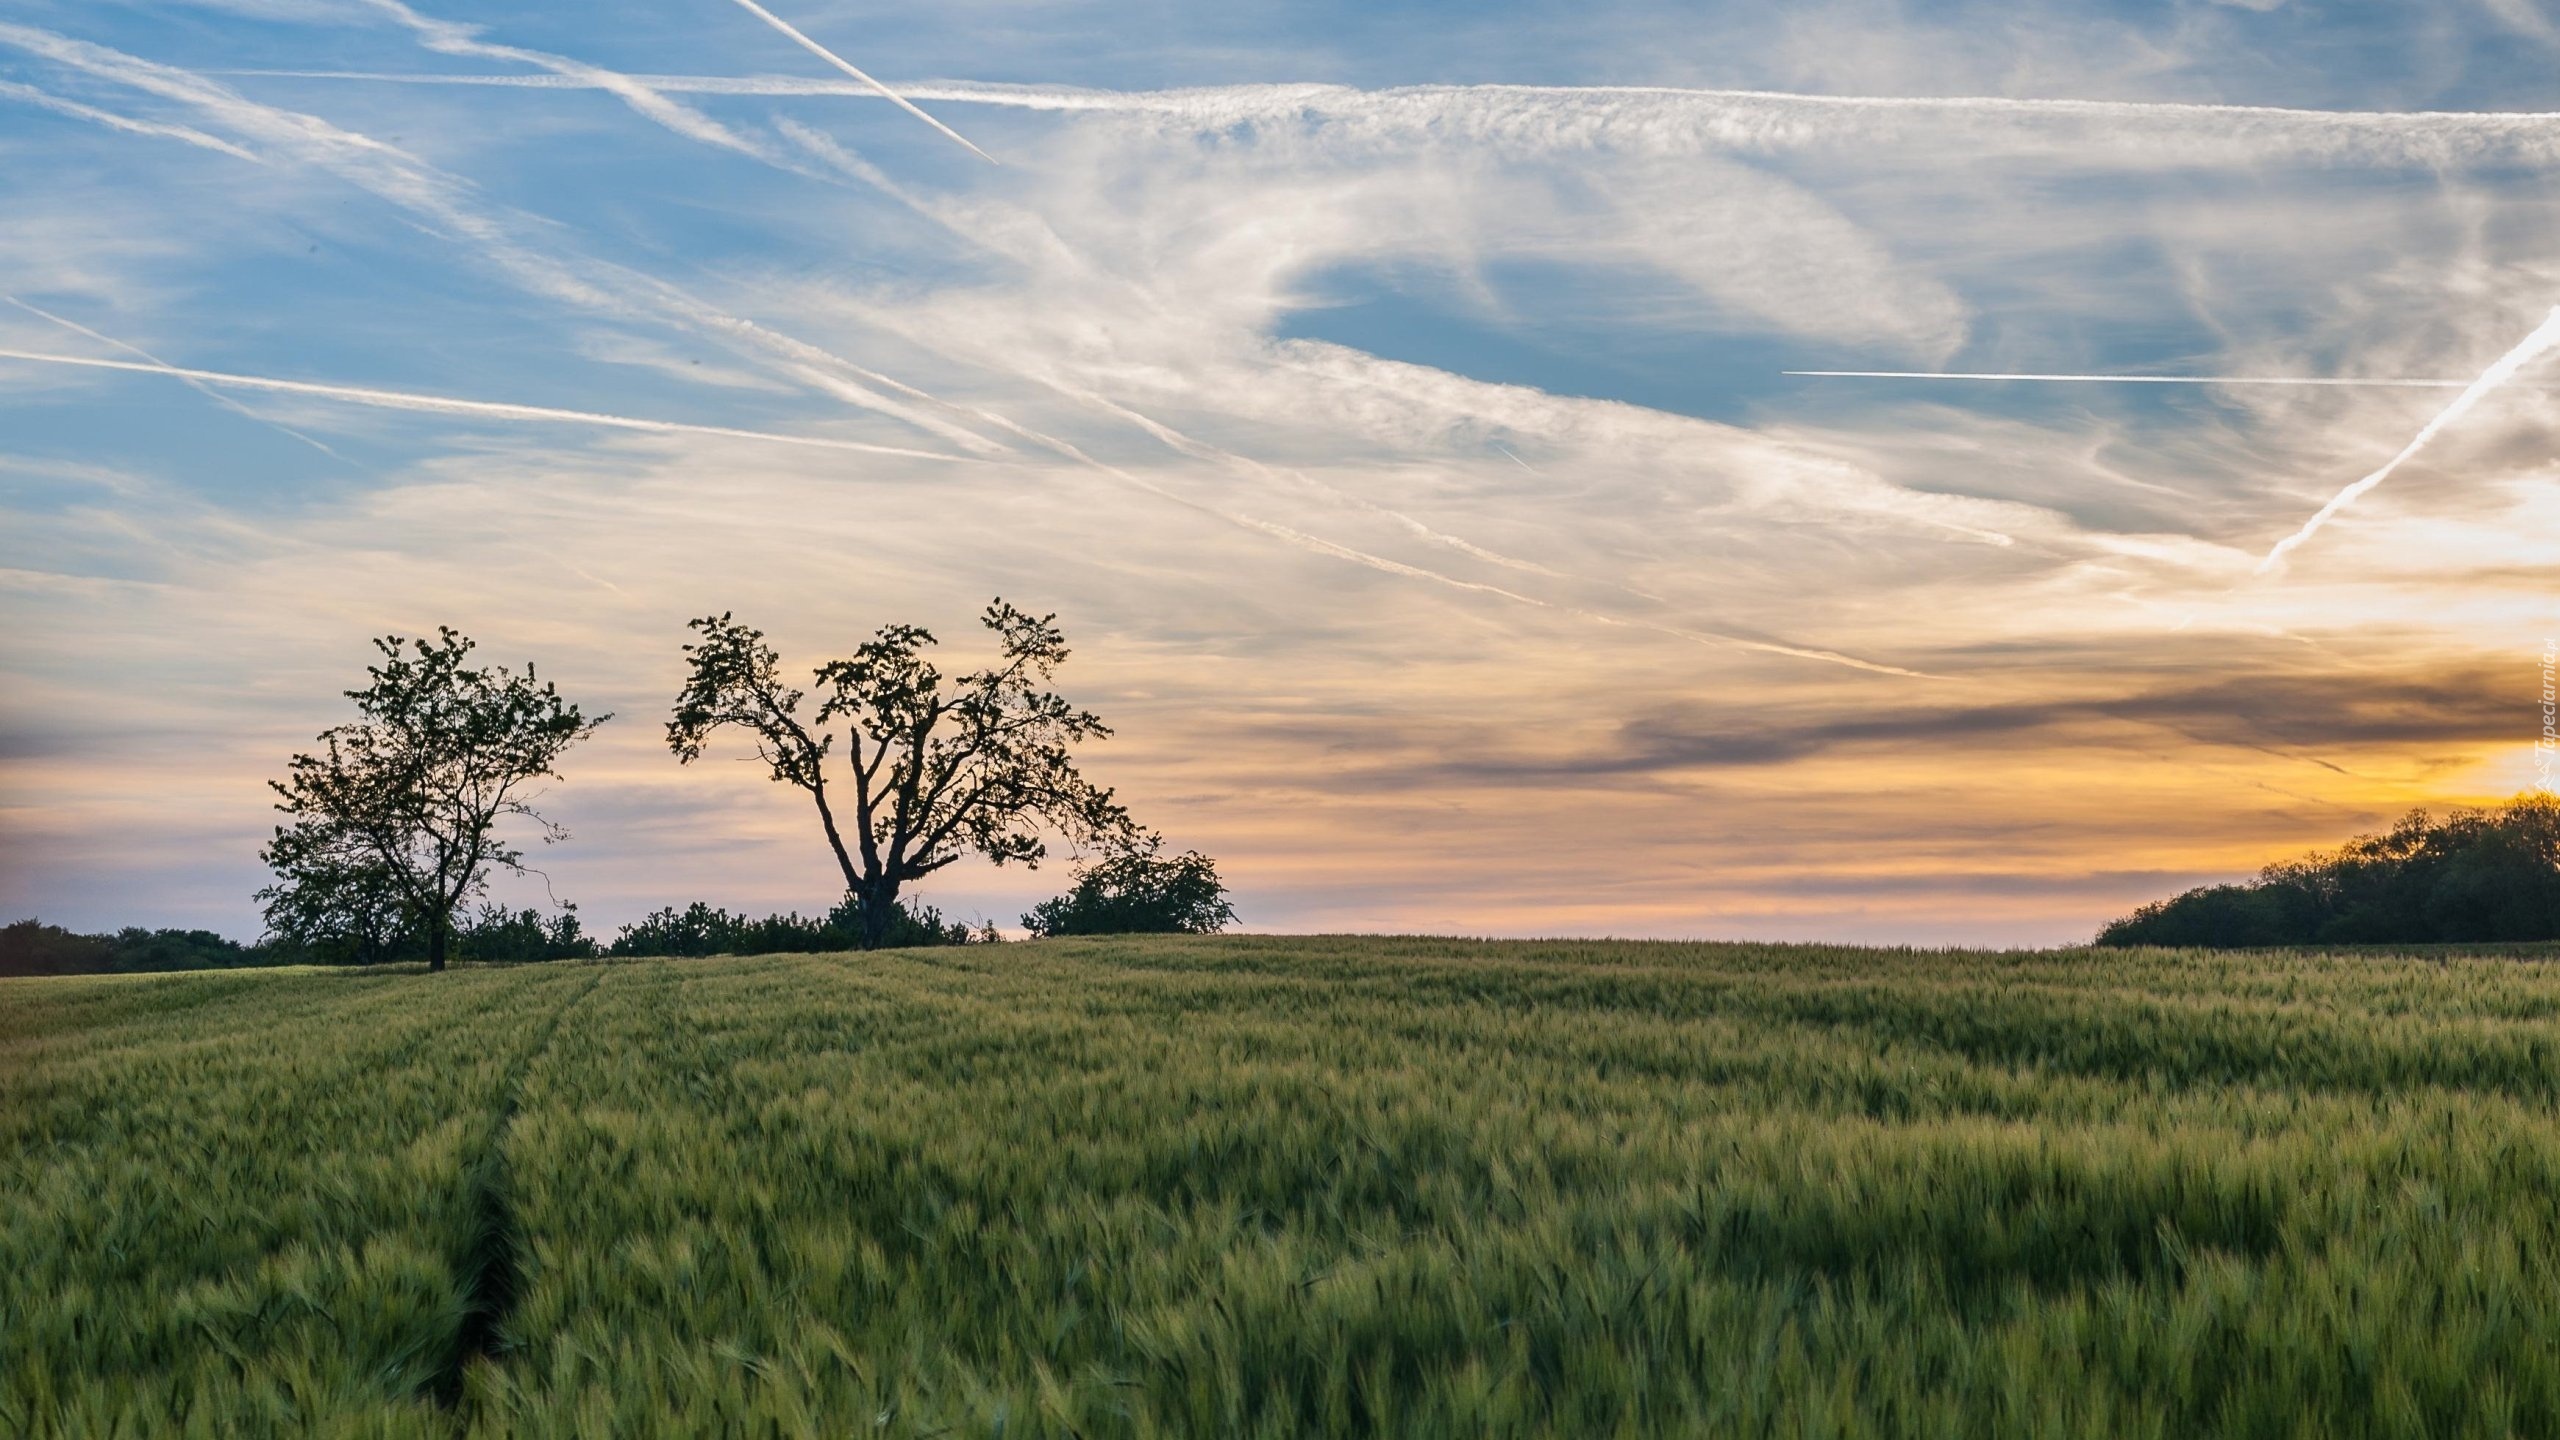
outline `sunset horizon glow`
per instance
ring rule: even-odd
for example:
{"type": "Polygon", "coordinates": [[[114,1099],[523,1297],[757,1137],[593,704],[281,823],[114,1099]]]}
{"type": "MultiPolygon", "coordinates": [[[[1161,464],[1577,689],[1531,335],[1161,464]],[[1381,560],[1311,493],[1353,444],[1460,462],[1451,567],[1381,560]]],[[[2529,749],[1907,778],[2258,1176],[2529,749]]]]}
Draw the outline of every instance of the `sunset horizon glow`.
{"type": "MultiPolygon", "coordinates": [[[[2548,659],[2560,642],[2560,31],[2525,2],[2349,19],[2284,4],[1732,7],[1147,9],[646,3],[624,12],[358,0],[194,0],[155,9],[36,0],[0,28],[0,728],[0,919],[256,932],[272,777],[347,709],[377,636],[453,628],[611,719],[544,798],[571,835],[492,892],[508,904],[571,902],[598,933],[667,905],[823,912],[840,886],[806,799],[731,748],[679,767],[664,740],[690,618],[734,610],[803,675],[895,622],[926,625],[955,671],[987,654],[974,618],[993,596],[1057,617],[1073,650],[1058,687],[1113,725],[1086,767],[1174,845],[1215,855],[1246,929],[2040,945],[2077,942],[2140,903],[2440,809],[2550,788],[2548,659]]],[[[1006,925],[1068,883],[1064,859],[1033,871],[961,865],[916,891],[950,918],[1006,925]]]]}

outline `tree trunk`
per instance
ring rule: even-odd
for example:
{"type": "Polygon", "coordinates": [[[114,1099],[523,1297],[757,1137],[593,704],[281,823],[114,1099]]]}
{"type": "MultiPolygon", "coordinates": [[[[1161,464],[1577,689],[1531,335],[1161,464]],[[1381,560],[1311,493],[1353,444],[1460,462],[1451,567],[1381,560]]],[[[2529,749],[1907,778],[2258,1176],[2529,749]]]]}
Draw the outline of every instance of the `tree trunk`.
{"type": "Polygon", "coordinates": [[[430,914],[429,973],[443,972],[447,967],[448,928],[446,912],[439,910],[430,914]]]}
{"type": "Polygon", "coordinates": [[[860,891],[860,944],[865,951],[883,948],[896,903],[895,885],[875,884],[860,891]]]}

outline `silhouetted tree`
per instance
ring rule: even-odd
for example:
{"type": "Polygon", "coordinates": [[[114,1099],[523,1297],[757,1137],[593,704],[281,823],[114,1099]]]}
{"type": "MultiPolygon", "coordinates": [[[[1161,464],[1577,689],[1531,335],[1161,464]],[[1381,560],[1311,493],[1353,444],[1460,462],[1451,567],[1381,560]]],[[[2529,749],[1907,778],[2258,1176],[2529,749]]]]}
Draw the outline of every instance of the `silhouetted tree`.
{"type": "Polygon", "coordinates": [[[2560,939],[2560,797],[2528,793],[2498,808],[2457,810],[2440,820],[2415,809],[2384,833],[2356,837],[2338,849],[2268,866],[2254,882],[2201,888],[2148,905],[2104,928],[2097,944],[2232,947],[2321,943],[2377,944],[2515,942],[2560,939]]]}
{"type": "Polygon", "coordinates": [[[1164,858],[1162,837],[1151,833],[1135,844],[1117,851],[1082,869],[1071,891],[1042,903],[1023,917],[1023,923],[1035,937],[1143,933],[1215,933],[1234,921],[1234,912],[1211,859],[1195,850],[1164,858]]]}
{"type": "Polygon", "coordinates": [[[500,821],[513,816],[534,823],[548,844],[566,835],[532,808],[526,787],[544,777],[557,778],[558,757],[609,717],[586,718],[527,665],[522,673],[465,664],[474,642],[445,627],[434,642],[390,636],[375,642],[384,662],[368,668],[369,686],[346,692],[361,719],[321,733],[322,753],[294,755],[287,780],[271,783],[292,823],[280,827],[262,854],[278,881],[259,893],[277,934],[329,935],[373,946],[394,923],[423,930],[430,970],[444,970],[455,909],[481,892],[493,867],[522,871],[522,854],[496,834],[500,821]]]}
{"type": "Polygon", "coordinates": [[[859,909],[861,946],[876,949],[890,936],[901,888],[974,852],[998,866],[1018,861],[1037,868],[1052,832],[1078,846],[1123,842],[1134,833],[1125,810],[1077,770],[1072,747],[1111,734],[1100,719],[1044,689],[1069,653],[1052,615],[1035,617],[997,598],[981,617],[1000,645],[994,665],[947,679],[923,652],[937,640],[920,626],[886,626],[847,659],[831,661],[813,671],[821,699],[805,722],[799,713],[807,693],[782,681],[779,657],[760,633],[725,614],[689,622],[699,639],[684,647],[690,669],[667,730],[670,747],[686,764],[700,757],[715,731],[734,726],[749,733],[772,778],[810,793],[829,848],[859,909]],[[845,741],[840,766],[851,791],[829,784],[838,739],[845,741]]]}

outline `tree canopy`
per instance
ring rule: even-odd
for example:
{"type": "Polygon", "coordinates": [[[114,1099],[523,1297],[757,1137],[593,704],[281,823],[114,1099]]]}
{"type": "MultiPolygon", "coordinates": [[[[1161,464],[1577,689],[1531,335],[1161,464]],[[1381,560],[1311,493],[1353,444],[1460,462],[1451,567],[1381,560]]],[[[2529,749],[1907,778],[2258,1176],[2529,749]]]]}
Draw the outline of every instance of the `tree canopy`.
{"type": "Polygon", "coordinates": [[[445,626],[434,641],[388,636],[374,642],[382,663],[368,667],[369,685],[344,693],[357,707],[359,720],[320,733],[320,753],[294,755],[286,780],[271,783],[289,820],[261,853],[277,880],[261,892],[271,936],[340,960],[384,959],[405,939],[422,932],[430,970],[445,969],[455,910],[482,892],[493,869],[523,870],[523,853],[497,831],[504,819],[526,820],[548,843],[566,836],[531,805],[533,784],[557,776],[558,758],[609,717],[586,717],[533,671],[469,665],[473,642],[445,626]]]}
{"type": "Polygon", "coordinates": [[[980,617],[999,647],[993,664],[948,678],[925,653],[939,642],[921,626],[886,625],[851,655],[814,668],[817,703],[803,714],[809,693],[785,681],[779,656],[762,634],[726,613],[689,622],[688,675],[666,729],[669,746],[685,764],[700,758],[718,731],[745,731],[773,780],[806,790],[859,917],[857,934],[864,949],[886,944],[894,925],[901,888],[974,853],[996,865],[1041,863],[1052,835],[1078,847],[1126,844],[1136,833],[1124,808],[1077,769],[1074,748],[1112,733],[1100,719],[1046,688],[1069,653],[1053,615],[1035,616],[997,598],[980,617]]]}
{"type": "Polygon", "coordinates": [[[2338,849],[2268,866],[2251,882],[2199,888],[2142,908],[2102,930],[2097,944],[2229,947],[2288,945],[2527,942],[2560,939],[2560,797],[2529,793],[2499,807],[2457,810],[2439,819],[2414,809],[2387,832],[2356,837],[2338,849]]]}
{"type": "Polygon", "coordinates": [[[1082,869],[1071,891],[1040,904],[1022,918],[1034,937],[1151,933],[1215,933],[1236,919],[1212,860],[1196,850],[1165,858],[1162,837],[1150,834],[1134,846],[1119,850],[1082,869]]]}

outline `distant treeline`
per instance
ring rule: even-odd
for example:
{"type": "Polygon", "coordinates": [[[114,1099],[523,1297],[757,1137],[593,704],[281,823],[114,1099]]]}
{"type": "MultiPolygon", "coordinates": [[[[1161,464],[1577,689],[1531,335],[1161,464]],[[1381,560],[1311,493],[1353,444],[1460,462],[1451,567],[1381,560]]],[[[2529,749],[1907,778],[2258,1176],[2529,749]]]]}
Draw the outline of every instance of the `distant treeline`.
{"type": "MultiPolygon", "coordinates": [[[[574,906],[551,912],[486,905],[454,928],[453,943],[457,958],[484,963],[518,963],[617,956],[701,956],[824,952],[856,949],[861,926],[855,903],[849,900],[820,918],[780,913],[759,919],[696,902],[684,909],[664,908],[602,942],[585,933],[574,906]]],[[[344,965],[424,961],[426,942],[413,928],[369,943],[298,943],[273,939],[247,946],[211,931],[129,928],[110,934],[81,934],[31,918],[0,928],[0,976],[177,971],[298,964],[344,965]]],[[[893,946],[910,947],[985,942],[1001,938],[992,926],[976,928],[944,921],[934,908],[902,906],[888,927],[893,946]]]]}
{"type": "Polygon", "coordinates": [[[2232,948],[2316,944],[2410,944],[2528,942],[2560,939],[2560,797],[2530,793],[2499,807],[2457,810],[2439,819],[2414,810],[2386,833],[2357,837],[2338,849],[2268,866],[2251,882],[2200,888],[2144,907],[2100,931],[2098,945],[2232,948]]]}
{"type": "MultiPolygon", "coordinates": [[[[585,932],[574,905],[547,912],[484,904],[451,931],[452,954],[465,962],[520,963],[601,957],[745,955],[836,952],[862,948],[866,931],[858,899],[850,896],[823,915],[733,913],[702,902],[664,908],[600,941],[585,932]]],[[[309,940],[270,937],[247,946],[210,931],[128,928],[112,934],[81,934],[29,918],[0,928],[0,977],[187,970],[297,964],[350,965],[425,961],[428,943],[415,923],[330,932],[309,940]]],[[[1160,861],[1149,855],[1116,859],[1090,868],[1069,893],[1045,902],[1023,918],[1035,936],[1214,930],[1233,917],[1208,860],[1193,853],[1160,861]]],[[[1004,938],[992,923],[973,926],[945,919],[935,906],[899,901],[881,931],[887,945],[900,948],[995,943],[1004,938]]]]}
{"type": "Polygon", "coordinates": [[[0,976],[199,970],[282,963],[264,946],[246,946],[211,931],[129,927],[110,934],[79,934],[29,918],[0,928],[0,976]]]}

